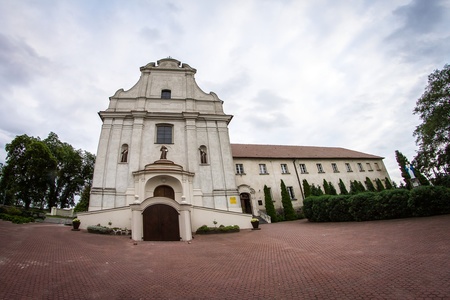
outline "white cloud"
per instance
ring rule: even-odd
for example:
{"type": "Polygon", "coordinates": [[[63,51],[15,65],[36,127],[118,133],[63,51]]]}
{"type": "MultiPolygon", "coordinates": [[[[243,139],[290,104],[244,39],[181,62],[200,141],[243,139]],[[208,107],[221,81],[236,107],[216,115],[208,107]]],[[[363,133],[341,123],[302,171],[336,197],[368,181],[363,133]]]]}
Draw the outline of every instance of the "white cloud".
{"type": "Polygon", "coordinates": [[[426,84],[427,74],[449,62],[449,3],[441,1],[410,0],[382,1],[204,1],[86,1],[0,1],[0,81],[2,110],[0,114],[0,161],[4,160],[4,145],[21,133],[44,137],[52,130],[73,146],[95,153],[101,125],[97,112],[108,107],[108,97],[121,88],[130,89],[139,78],[139,67],[170,55],[197,69],[196,81],[205,92],[214,91],[224,102],[225,113],[235,115],[230,125],[231,142],[339,146],[386,157],[385,162],[393,179],[399,183],[400,177],[393,152],[398,149],[410,159],[414,156],[415,146],[412,134],[419,121],[412,111],[426,84]]]}

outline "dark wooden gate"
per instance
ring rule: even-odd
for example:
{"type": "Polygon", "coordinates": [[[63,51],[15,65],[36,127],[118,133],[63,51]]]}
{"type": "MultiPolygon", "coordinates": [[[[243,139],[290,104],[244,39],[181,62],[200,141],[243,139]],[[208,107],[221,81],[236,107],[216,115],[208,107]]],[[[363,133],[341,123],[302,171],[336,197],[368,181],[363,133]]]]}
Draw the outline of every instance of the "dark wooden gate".
{"type": "Polygon", "coordinates": [[[148,207],[144,210],[143,215],[143,229],[144,241],[179,241],[180,239],[178,212],[172,207],[167,205],[161,204],[156,204],[148,207]]]}
{"type": "Polygon", "coordinates": [[[173,189],[169,186],[165,185],[163,185],[156,187],[156,189],[154,191],[154,197],[164,197],[169,198],[175,200],[175,194],[173,189]]]}

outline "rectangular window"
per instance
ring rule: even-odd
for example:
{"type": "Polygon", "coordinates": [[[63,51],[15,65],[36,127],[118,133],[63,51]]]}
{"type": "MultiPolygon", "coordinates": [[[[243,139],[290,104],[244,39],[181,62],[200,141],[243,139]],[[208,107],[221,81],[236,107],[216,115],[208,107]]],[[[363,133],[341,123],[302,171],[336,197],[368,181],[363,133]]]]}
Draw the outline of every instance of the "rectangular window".
{"type": "Polygon", "coordinates": [[[379,171],[381,170],[378,163],[374,163],[375,168],[378,172],[379,171]]]}
{"type": "Polygon", "coordinates": [[[370,163],[366,163],[367,170],[370,172],[373,171],[372,167],[370,163]]]}
{"type": "Polygon", "coordinates": [[[157,136],[156,143],[159,144],[171,144],[173,143],[172,134],[173,130],[173,126],[171,125],[163,124],[165,125],[157,125],[157,136]]]}
{"type": "Polygon", "coordinates": [[[288,192],[291,200],[295,200],[296,199],[295,197],[294,190],[292,186],[288,186],[287,189],[288,192]]]}
{"type": "Polygon", "coordinates": [[[288,171],[287,164],[281,164],[281,172],[282,174],[286,174],[290,173],[288,171]]]}
{"type": "Polygon", "coordinates": [[[365,172],[364,171],[362,164],[363,163],[357,163],[359,171],[361,172],[365,172]]]}
{"type": "Polygon", "coordinates": [[[324,173],[324,171],[321,163],[316,164],[317,166],[318,172],[320,173],[324,173]]]}
{"type": "Polygon", "coordinates": [[[345,163],[346,168],[347,172],[352,172],[352,169],[350,163],[345,163]]]}
{"type": "Polygon", "coordinates": [[[258,205],[261,206],[263,205],[263,201],[262,200],[258,200],[258,205]]]}
{"type": "Polygon", "coordinates": [[[161,93],[161,98],[164,99],[171,99],[171,90],[169,90],[165,89],[167,90],[162,90],[161,93]]]}
{"type": "Polygon", "coordinates": [[[243,164],[236,164],[236,174],[244,174],[244,171],[243,164]]]}
{"type": "Polygon", "coordinates": [[[339,173],[339,171],[336,163],[332,163],[331,165],[332,165],[333,172],[335,173],[339,173]]]}
{"type": "Polygon", "coordinates": [[[260,175],[261,174],[268,174],[267,172],[266,165],[267,164],[259,164],[260,175]]]}
{"type": "Polygon", "coordinates": [[[300,169],[300,172],[303,174],[309,173],[307,171],[306,165],[305,164],[301,164],[299,165],[300,169]]]}

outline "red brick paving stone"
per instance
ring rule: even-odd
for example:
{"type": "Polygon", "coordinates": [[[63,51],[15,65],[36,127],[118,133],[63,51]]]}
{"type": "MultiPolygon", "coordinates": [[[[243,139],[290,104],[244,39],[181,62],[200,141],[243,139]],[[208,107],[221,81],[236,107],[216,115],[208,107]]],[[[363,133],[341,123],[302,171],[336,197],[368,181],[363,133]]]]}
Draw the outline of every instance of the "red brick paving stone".
{"type": "Polygon", "coordinates": [[[311,223],[304,220],[266,225],[261,225],[261,231],[243,230],[239,233],[216,235],[196,236],[191,244],[184,242],[140,242],[136,246],[127,236],[107,236],[90,234],[85,231],[73,232],[68,226],[44,224],[29,224],[17,225],[0,220],[0,299],[450,299],[450,215],[433,217],[354,223],[311,223]]]}

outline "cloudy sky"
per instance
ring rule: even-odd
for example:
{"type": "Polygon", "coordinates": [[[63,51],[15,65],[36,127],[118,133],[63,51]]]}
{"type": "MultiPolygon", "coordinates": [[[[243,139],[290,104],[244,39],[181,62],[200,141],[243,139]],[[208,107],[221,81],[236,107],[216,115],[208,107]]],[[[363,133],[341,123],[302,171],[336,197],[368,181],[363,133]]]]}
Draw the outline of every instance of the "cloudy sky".
{"type": "Polygon", "coordinates": [[[125,1],[103,0],[54,1],[0,0],[0,163],[5,161],[5,145],[17,135],[26,134],[44,138],[52,131],[76,148],[95,153],[102,124],[96,112],[106,109],[111,96],[120,88],[130,89],[140,77],[139,67],[170,56],[197,69],[196,81],[205,92],[214,91],[224,102],[225,113],[235,115],[229,126],[232,143],[276,144],[342,147],[385,157],[385,163],[393,180],[399,183],[401,179],[394,153],[398,149],[412,161],[417,148],[412,133],[420,121],[412,112],[427,83],[428,74],[450,62],[450,1],[428,0],[328,0],[318,1],[296,0],[277,1],[259,0],[125,1]]]}

